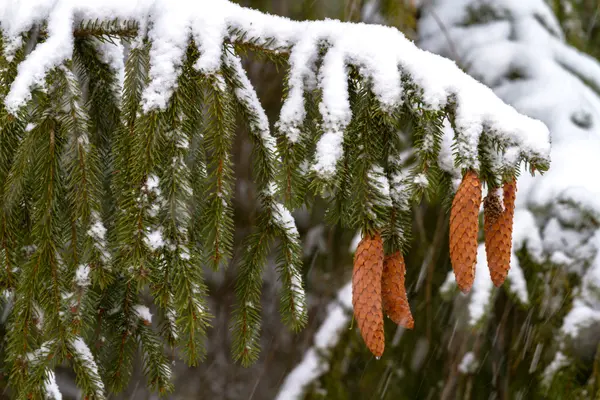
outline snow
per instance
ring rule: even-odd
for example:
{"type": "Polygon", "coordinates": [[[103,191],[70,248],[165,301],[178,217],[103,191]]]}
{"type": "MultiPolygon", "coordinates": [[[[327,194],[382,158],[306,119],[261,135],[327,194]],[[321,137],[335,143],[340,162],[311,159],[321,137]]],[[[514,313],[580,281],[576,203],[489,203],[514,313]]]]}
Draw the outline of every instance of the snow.
{"type": "Polygon", "coordinates": [[[314,337],[314,345],[304,355],[302,360],[287,376],[280,389],[276,398],[278,400],[291,400],[303,398],[304,391],[310,383],[325,373],[329,370],[329,365],[326,357],[321,356],[336,346],[343,331],[348,325],[350,318],[350,311],[352,307],[351,296],[351,282],[347,282],[339,291],[335,300],[330,303],[327,307],[326,318],[319,328],[314,337]]]}
{"type": "Polygon", "coordinates": [[[302,280],[299,269],[298,268],[294,268],[291,275],[291,290],[294,301],[294,303],[297,307],[297,314],[302,315],[306,313],[306,296],[305,291],[303,287],[302,280]]]}
{"type": "Polygon", "coordinates": [[[299,241],[299,236],[298,231],[296,227],[295,221],[289,210],[284,206],[280,203],[273,203],[273,216],[275,224],[281,229],[288,233],[294,240],[299,241]]]}
{"type": "Polygon", "coordinates": [[[454,135],[454,131],[448,119],[444,119],[443,126],[443,134],[440,151],[438,157],[438,164],[441,169],[452,176],[453,191],[456,192],[462,180],[462,175],[461,170],[454,165],[454,158],[452,146],[454,135]]]}
{"type": "Polygon", "coordinates": [[[547,388],[549,387],[555,374],[561,369],[571,364],[571,362],[565,354],[560,351],[556,353],[556,354],[552,362],[548,365],[544,371],[543,375],[542,384],[547,388]]]}
{"type": "MultiPolygon", "coordinates": [[[[293,217],[288,209],[280,203],[275,202],[272,204],[273,212],[272,214],[274,223],[281,229],[288,240],[300,246],[300,237],[293,217]]],[[[302,282],[300,271],[300,266],[295,264],[287,265],[291,281],[289,289],[293,297],[294,303],[298,308],[297,311],[298,315],[303,315],[306,311],[306,297],[302,282]]]]}
{"type": "Polygon", "coordinates": [[[394,206],[401,210],[405,212],[410,212],[411,202],[410,204],[412,191],[407,174],[400,172],[393,175],[391,180],[387,183],[390,187],[390,195],[394,203],[394,206]]]}
{"type": "Polygon", "coordinates": [[[360,230],[358,230],[354,236],[349,247],[349,252],[351,253],[355,253],[356,250],[362,239],[362,235],[360,230]]]}
{"type": "Polygon", "coordinates": [[[476,372],[477,368],[478,368],[478,364],[476,359],[474,353],[469,351],[470,352],[465,353],[458,367],[459,372],[463,374],[470,374],[476,372]]]}
{"type": "Polygon", "coordinates": [[[96,398],[104,398],[104,386],[99,374],[97,365],[89,348],[82,338],[77,335],[71,343],[74,352],[74,356],[78,358],[79,361],[85,369],[95,384],[96,390],[96,398]]]}
{"type": "Polygon", "coordinates": [[[533,213],[526,209],[522,209],[516,208],[513,223],[513,234],[512,236],[513,244],[512,248],[513,252],[521,250],[525,246],[529,254],[535,261],[540,262],[543,260],[543,242],[537,225],[533,213]]]}
{"type": "Polygon", "coordinates": [[[112,41],[105,41],[95,40],[95,47],[98,53],[100,60],[109,66],[112,71],[117,75],[117,86],[113,89],[118,98],[120,96],[124,83],[125,77],[124,52],[124,48],[119,38],[113,38],[112,41]]]}
{"type": "Polygon", "coordinates": [[[160,190],[159,186],[160,182],[159,177],[153,174],[151,174],[147,177],[146,186],[147,190],[150,192],[155,192],[160,195],[160,190]]]}
{"type": "Polygon", "coordinates": [[[162,232],[162,228],[153,230],[149,230],[144,237],[144,241],[149,248],[154,251],[158,250],[165,246],[165,243],[163,239],[162,232]]]}
{"type": "Polygon", "coordinates": [[[413,183],[418,186],[425,187],[427,187],[429,182],[427,176],[424,174],[417,174],[414,178],[413,183]]]}
{"type": "Polygon", "coordinates": [[[469,324],[473,326],[477,325],[484,317],[490,306],[492,294],[493,284],[489,276],[489,273],[487,265],[486,253],[484,244],[480,244],[477,253],[475,277],[471,291],[469,304],[468,307],[470,319],[469,324]]]}
{"type": "Polygon", "coordinates": [[[44,390],[48,400],[62,400],[62,395],[56,382],[56,377],[54,371],[47,370],[44,384],[44,390]]]}
{"type": "Polygon", "coordinates": [[[453,272],[454,271],[449,271],[446,277],[439,290],[441,295],[445,298],[450,298],[455,291],[457,287],[455,276],[453,272]]]}
{"type": "Polygon", "coordinates": [[[275,138],[271,135],[268,118],[248,77],[242,65],[240,58],[232,54],[231,48],[225,55],[225,64],[234,70],[239,83],[240,87],[235,88],[234,93],[239,102],[243,104],[256,118],[249,121],[251,130],[261,138],[263,142],[262,145],[267,149],[275,154],[277,153],[275,138]]]}
{"type": "Polygon", "coordinates": [[[343,142],[343,132],[340,130],[329,130],[319,140],[317,144],[316,153],[315,157],[316,161],[312,168],[315,171],[321,176],[327,178],[332,178],[336,171],[338,161],[343,157],[343,150],[342,146],[343,142]]]}
{"type": "Polygon", "coordinates": [[[520,265],[519,260],[517,256],[514,252],[511,255],[510,268],[508,272],[507,278],[508,286],[508,290],[515,295],[522,305],[529,305],[529,296],[526,279],[520,265]]]}
{"type": "MultiPolygon", "coordinates": [[[[5,100],[6,108],[13,114],[26,104],[34,86],[43,86],[46,73],[71,57],[73,48],[72,28],[81,21],[118,19],[137,21],[142,28],[140,34],[146,34],[144,27],[151,27],[147,34],[151,43],[150,58],[150,81],[143,94],[144,112],[165,108],[176,86],[182,60],[190,35],[199,48],[200,56],[195,66],[204,74],[215,74],[221,68],[223,45],[226,41],[257,44],[275,52],[290,52],[289,89],[276,127],[292,142],[298,141],[306,112],[304,108],[304,91],[320,87],[323,98],[319,108],[322,117],[324,134],[318,144],[313,170],[326,179],[334,175],[337,162],[341,157],[344,131],[352,117],[348,101],[347,70],[350,65],[355,66],[360,74],[372,83],[374,95],[386,111],[402,105],[404,92],[400,78],[403,73],[421,89],[421,96],[426,108],[440,110],[453,103],[454,107],[457,147],[463,157],[461,168],[478,168],[477,145],[483,130],[507,145],[515,156],[544,161],[549,160],[549,132],[541,122],[517,113],[514,108],[505,104],[489,89],[462,72],[453,62],[418,48],[395,28],[359,23],[343,23],[334,20],[301,22],[258,12],[224,0],[202,0],[191,3],[184,0],[143,0],[132,2],[105,0],[90,2],[76,2],[72,0],[30,0],[26,2],[31,8],[22,6],[20,0],[10,0],[7,7],[0,15],[0,24],[9,43],[34,24],[47,19],[48,39],[37,46],[19,66],[19,72],[5,100]],[[315,72],[315,63],[322,48],[325,52],[320,69],[315,72]]],[[[536,9],[543,19],[551,22],[550,17],[536,9]]],[[[507,156],[503,160],[508,164],[517,161],[507,156]]],[[[520,15],[527,12],[527,8],[520,8],[520,15]]],[[[460,17],[460,13],[453,11],[452,15],[460,17]]]]}
{"type": "Polygon", "coordinates": [[[26,357],[29,362],[33,364],[37,364],[39,362],[48,358],[51,354],[52,348],[55,344],[55,340],[50,340],[41,344],[39,348],[33,351],[26,354],[26,357]]]}
{"type": "Polygon", "coordinates": [[[585,328],[589,327],[598,322],[600,322],[600,310],[596,310],[585,304],[583,300],[579,299],[575,299],[573,302],[572,308],[563,320],[563,326],[560,328],[562,333],[574,339],[576,339],[580,331],[585,328]]]}
{"type": "Polygon", "coordinates": [[[89,235],[99,242],[104,240],[105,239],[106,229],[103,224],[100,220],[96,220],[91,226],[88,232],[89,235]]]}
{"type": "Polygon", "coordinates": [[[82,264],[78,266],[78,267],[75,274],[75,281],[77,285],[81,287],[85,287],[89,286],[91,282],[89,274],[90,274],[90,268],[88,265],[82,264]]]}
{"type": "Polygon", "coordinates": [[[138,304],[133,307],[134,311],[140,319],[142,319],[144,322],[151,323],[152,319],[152,315],[148,307],[147,306],[138,304]]]}
{"type": "Polygon", "coordinates": [[[93,245],[96,250],[100,253],[101,260],[105,263],[110,261],[111,256],[107,249],[106,236],[107,231],[101,219],[100,214],[96,211],[91,212],[91,225],[87,232],[88,236],[93,239],[93,245]]]}
{"type": "Polygon", "coordinates": [[[378,166],[373,166],[369,172],[369,180],[374,187],[377,192],[379,197],[377,200],[379,205],[385,207],[392,207],[392,200],[390,196],[390,185],[388,180],[382,167],[378,166]]]}

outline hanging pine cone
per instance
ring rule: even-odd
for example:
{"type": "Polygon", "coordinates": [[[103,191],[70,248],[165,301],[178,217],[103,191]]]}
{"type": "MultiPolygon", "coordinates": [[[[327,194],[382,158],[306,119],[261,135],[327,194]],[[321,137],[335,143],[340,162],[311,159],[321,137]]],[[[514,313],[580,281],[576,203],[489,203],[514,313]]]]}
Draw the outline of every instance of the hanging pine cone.
{"type": "Polygon", "coordinates": [[[377,234],[372,237],[365,236],[358,245],[354,259],[354,266],[352,282],[352,299],[355,318],[357,322],[362,336],[367,346],[376,357],[380,357],[384,351],[384,336],[381,287],[384,255],[383,244],[381,235],[377,234]]]}
{"type": "Polygon", "coordinates": [[[479,207],[480,207],[482,194],[481,183],[476,173],[471,170],[465,174],[453,201],[450,218],[450,233],[449,237],[450,249],[450,256],[452,265],[458,286],[462,292],[469,293],[474,280],[478,244],[477,240],[479,207]]]}
{"type": "Polygon", "coordinates": [[[403,254],[399,251],[385,257],[383,266],[382,287],[382,296],[384,313],[397,324],[409,329],[414,328],[414,323],[407,297],[405,286],[405,274],[406,270],[403,254]]]}
{"type": "Polygon", "coordinates": [[[484,202],[484,214],[485,220],[484,227],[487,261],[492,281],[497,288],[502,285],[505,280],[509,270],[510,264],[512,245],[512,232],[516,193],[516,182],[513,178],[511,181],[505,183],[503,187],[503,211],[502,204],[496,205],[492,205],[493,202],[500,202],[500,198],[496,192],[492,191],[486,197],[486,202],[484,202]],[[487,200],[490,196],[498,200],[487,200]],[[500,208],[500,213],[496,212],[498,207],[500,208]]]}

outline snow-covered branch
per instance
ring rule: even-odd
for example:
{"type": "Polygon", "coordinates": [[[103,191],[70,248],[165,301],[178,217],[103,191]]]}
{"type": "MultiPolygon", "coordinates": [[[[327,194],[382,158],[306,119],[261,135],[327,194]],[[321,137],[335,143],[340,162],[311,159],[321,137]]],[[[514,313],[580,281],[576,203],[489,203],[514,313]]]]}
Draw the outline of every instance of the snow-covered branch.
{"type": "MultiPolygon", "coordinates": [[[[350,66],[357,68],[362,77],[371,83],[373,91],[383,108],[390,110],[399,107],[409,95],[416,95],[427,109],[448,111],[456,131],[457,148],[461,156],[456,160],[460,169],[479,169],[477,144],[482,134],[488,134],[505,147],[504,161],[510,168],[523,159],[543,168],[549,161],[549,134],[545,126],[540,122],[520,114],[504,103],[489,89],[464,73],[451,61],[419,49],[398,30],[386,26],[347,23],[336,21],[295,21],[242,7],[225,0],[202,0],[191,3],[181,0],[146,0],[136,1],[106,0],[91,2],[9,0],[0,11],[0,22],[4,37],[4,55],[8,60],[20,46],[25,32],[47,21],[47,39],[36,46],[19,67],[18,73],[4,102],[8,110],[14,113],[28,102],[33,87],[43,87],[46,73],[73,55],[73,28],[85,22],[118,20],[138,23],[140,40],[147,38],[151,43],[150,82],[144,90],[142,101],[145,111],[165,108],[176,87],[186,49],[191,36],[201,53],[194,67],[203,74],[214,74],[222,68],[224,43],[231,42],[255,46],[271,51],[289,53],[290,72],[288,95],[282,108],[278,127],[294,143],[306,115],[303,93],[316,87],[322,91],[322,101],[319,107],[323,123],[324,134],[317,148],[317,161],[313,168],[321,177],[330,178],[335,172],[337,163],[343,155],[341,148],[344,131],[352,117],[348,101],[347,72],[350,66]],[[315,63],[323,52],[322,63],[318,72],[315,63]]],[[[551,17],[543,15],[545,21],[551,17]]]]}

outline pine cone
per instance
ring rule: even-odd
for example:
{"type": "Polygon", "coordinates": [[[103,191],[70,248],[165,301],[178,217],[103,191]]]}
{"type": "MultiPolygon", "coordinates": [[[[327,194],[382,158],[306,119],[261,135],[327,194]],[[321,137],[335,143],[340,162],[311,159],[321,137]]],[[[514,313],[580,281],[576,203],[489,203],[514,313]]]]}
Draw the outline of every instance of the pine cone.
{"type": "Polygon", "coordinates": [[[480,207],[482,194],[481,183],[476,173],[471,170],[465,174],[453,201],[450,218],[450,234],[449,238],[450,248],[450,257],[458,286],[463,293],[468,293],[472,286],[474,279],[478,244],[477,240],[479,207],[480,207]]]}
{"type": "MultiPolygon", "coordinates": [[[[505,280],[509,270],[511,256],[513,220],[515,207],[516,189],[516,182],[513,178],[510,182],[506,182],[503,187],[503,193],[504,209],[497,217],[491,216],[488,218],[487,204],[484,204],[484,211],[485,221],[484,226],[487,261],[492,281],[497,288],[502,285],[505,280]]],[[[495,193],[494,196],[500,200],[495,193]]]]}
{"type": "Polygon", "coordinates": [[[405,286],[405,274],[406,270],[403,256],[401,252],[396,252],[385,257],[383,266],[382,287],[383,310],[395,323],[409,329],[414,328],[414,323],[407,297],[405,286]]]}
{"type": "Polygon", "coordinates": [[[362,239],[357,248],[354,259],[354,266],[352,282],[352,299],[355,317],[364,340],[367,346],[376,357],[380,357],[384,351],[384,335],[381,288],[384,252],[382,237],[377,233],[373,238],[367,236],[362,239]]]}

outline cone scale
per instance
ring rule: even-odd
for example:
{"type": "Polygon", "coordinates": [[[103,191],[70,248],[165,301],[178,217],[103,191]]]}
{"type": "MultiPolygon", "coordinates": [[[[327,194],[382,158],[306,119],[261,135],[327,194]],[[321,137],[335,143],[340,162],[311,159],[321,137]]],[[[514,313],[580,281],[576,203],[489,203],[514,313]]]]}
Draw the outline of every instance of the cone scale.
{"type": "Polygon", "coordinates": [[[360,242],[355,253],[352,283],[352,300],[355,318],[364,341],[367,346],[374,356],[379,357],[383,354],[385,346],[382,303],[382,279],[384,255],[383,244],[381,235],[377,234],[371,237],[365,236],[360,242]]]}
{"type": "Polygon", "coordinates": [[[499,196],[494,192],[490,191],[484,203],[484,216],[485,220],[484,224],[485,242],[488,266],[491,278],[495,286],[500,287],[506,279],[510,266],[512,247],[512,233],[516,194],[516,181],[513,179],[503,185],[503,209],[498,213],[495,205],[496,201],[494,197],[500,201],[499,196]]]}
{"type": "Polygon", "coordinates": [[[395,323],[406,328],[411,329],[415,326],[408,301],[405,285],[405,274],[406,270],[403,255],[399,251],[385,257],[384,261],[382,281],[382,297],[384,313],[395,323]]]}
{"type": "Polygon", "coordinates": [[[477,175],[474,171],[468,171],[465,175],[454,198],[452,205],[450,219],[449,241],[450,247],[450,257],[457,284],[460,290],[464,293],[468,293],[472,286],[474,280],[478,243],[477,239],[478,231],[478,224],[479,209],[481,202],[482,192],[481,183],[477,175]]]}

